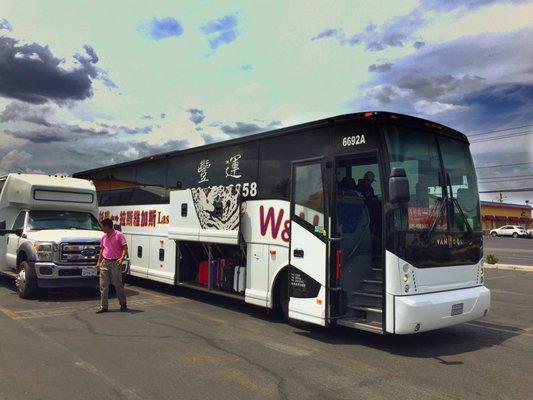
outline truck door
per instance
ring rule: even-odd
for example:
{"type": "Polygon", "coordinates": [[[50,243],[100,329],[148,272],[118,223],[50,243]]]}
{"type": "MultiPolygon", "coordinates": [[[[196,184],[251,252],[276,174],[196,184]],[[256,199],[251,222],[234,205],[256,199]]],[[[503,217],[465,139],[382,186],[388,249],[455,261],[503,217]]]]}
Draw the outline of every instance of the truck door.
{"type": "MultiPolygon", "coordinates": [[[[20,238],[17,234],[12,233],[7,235],[4,239],[6,242],[6,263],[8,267],[13,268],[17,268],[16,262],[18,249],[20,238]]],[[[26,211],[21,211],[18,215],[13,225],[12,229],[24,229],[26,216],[26,211]]]]}
{"type": "Polygon", "coordinates": [[[291,215],[289,289],[289,317],[295,319],[326,326],[326,284],[328,251],[327,246],[328,239],[326,230],[327,222],[326,203],[324,177],[324,164],[319,160],[293,163],[292,171],[291,215]]]}

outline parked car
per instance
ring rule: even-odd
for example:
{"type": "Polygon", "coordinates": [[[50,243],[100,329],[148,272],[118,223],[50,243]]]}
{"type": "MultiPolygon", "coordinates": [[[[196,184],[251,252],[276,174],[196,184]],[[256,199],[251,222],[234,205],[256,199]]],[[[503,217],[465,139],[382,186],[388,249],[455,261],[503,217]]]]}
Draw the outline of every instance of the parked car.
{"type": "Polygon", "coordinates": [[[528,236],[528,232],[525,228],[521,226],[511,225],[506,225],[499,228],[494,229],[490,231],[490,235],[494,237],[505,236],[516,237],[514,238],[521,237],[526,237],[528,236]]]}

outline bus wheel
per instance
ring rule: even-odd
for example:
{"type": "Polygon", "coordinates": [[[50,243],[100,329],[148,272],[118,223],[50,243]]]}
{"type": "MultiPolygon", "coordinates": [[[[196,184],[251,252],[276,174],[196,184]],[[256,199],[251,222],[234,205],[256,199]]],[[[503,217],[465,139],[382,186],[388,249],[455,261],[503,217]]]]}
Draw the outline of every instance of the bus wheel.
{"type": "Polygon", "coordinates": [[[288,282],[288,277],[287,273],[284,273],[279,284],[278,289],[278,308],[281,315],[285,320],[289,321],[289,316],[288,307],[289,303],[288,282]]]}
{"type": "Polygon", "coordinates": [[[33,297],[36,293],[37,289],[37,285],[35,277],[31,273],[29,265],[27,261],[22,261],[19,267],[19,271],[17,276],[16,281],[17,292],[20,298],[24,299],[28,299],[33,297]]]}

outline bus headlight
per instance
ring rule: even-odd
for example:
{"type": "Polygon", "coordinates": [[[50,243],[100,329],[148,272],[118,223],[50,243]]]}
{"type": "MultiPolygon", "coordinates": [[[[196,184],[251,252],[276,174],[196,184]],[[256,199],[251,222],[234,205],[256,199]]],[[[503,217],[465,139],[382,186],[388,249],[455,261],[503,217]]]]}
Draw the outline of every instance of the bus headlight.
{"type": "Polygon", "coordinates": [[[54,247],[52,243],[38,242],[37,242],[33,245],[36,255],[37,262],[38,261],[43,261],[48,262],[52,261],[53,257],[53,247],[54,247]]]}

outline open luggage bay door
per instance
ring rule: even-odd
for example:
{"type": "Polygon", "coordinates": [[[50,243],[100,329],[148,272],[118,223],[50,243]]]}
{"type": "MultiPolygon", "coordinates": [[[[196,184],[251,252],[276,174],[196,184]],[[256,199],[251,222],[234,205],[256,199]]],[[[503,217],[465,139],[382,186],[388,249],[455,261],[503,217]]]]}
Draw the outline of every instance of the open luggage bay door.
{"type": "Polygon", "coordinates": [[[215,187],[178,190],[170,192],[170,217],[168,234],[170,239],[185,241],[193,241],[209,243],[232,244],[239,244],[240,232],[240,206],[241,200],[239,190],[232,186],[215,186],[215,187]]]}

